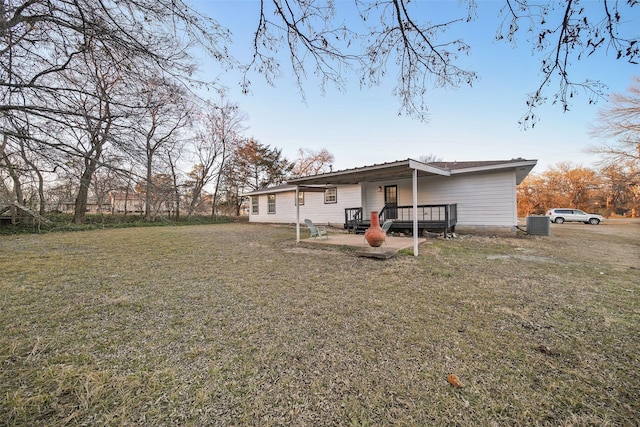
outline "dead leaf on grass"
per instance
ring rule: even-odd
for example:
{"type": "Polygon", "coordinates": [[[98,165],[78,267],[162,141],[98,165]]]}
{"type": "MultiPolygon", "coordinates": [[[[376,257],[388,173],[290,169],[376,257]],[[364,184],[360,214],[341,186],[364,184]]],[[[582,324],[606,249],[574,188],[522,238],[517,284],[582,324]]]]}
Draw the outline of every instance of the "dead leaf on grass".
{"type": "Polygon", "coordinates": [[[463,387],[463,385],[460,380],[458,376],[455,374],[449,374],[447,378],[448,382],[454,387],[459,388],[463,387]]]}

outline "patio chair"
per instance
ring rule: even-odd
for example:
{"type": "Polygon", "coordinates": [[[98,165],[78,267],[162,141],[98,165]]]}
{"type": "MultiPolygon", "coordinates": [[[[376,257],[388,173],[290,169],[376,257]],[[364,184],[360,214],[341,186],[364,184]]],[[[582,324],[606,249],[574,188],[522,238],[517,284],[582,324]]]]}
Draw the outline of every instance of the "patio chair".
{"type": "Polygon", "coordinates": [[[323,237],[328,238],[328,233],[325,226],[315,226],[311,220],[309,219],[304,219],[305,225],[306,225],[310,232],[310,238],[316,237],[314,238],[319,239],[317,238],[322,239],[323,237]]]}
{"type": "MultiPolygon", "coordinates": [[[[387,235],[394,221],[390,219],[386,220],[385,220],[381,227],[385,233],[385,235],[387,235]]],[[[384,241],[383,244],[386,243],[386,236],[384,241]]]]}

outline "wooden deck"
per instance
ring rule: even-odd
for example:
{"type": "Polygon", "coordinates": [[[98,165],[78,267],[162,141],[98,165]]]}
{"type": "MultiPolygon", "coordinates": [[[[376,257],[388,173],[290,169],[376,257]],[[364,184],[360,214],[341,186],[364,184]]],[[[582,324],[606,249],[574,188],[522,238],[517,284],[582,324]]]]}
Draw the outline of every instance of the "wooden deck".
{"type": "MultiPolygon", "coordinates": [[[[446,238],[446,235],[455,233],[455,228],[457,221],[457,204],[449,204],[445,205],[418,205],[418,227],[419,235],[421,235],[426,231],[440,233],[444,233],[446,238]]],[[[413,233],[413,206],[390,206],[386,205],[379,213],[379,220],[381,224],[388,219],[393,221],[390,230],[392,232],[413,233]]],[[[364,219],[362,208],[345,208],[345,221],[344,226],[350,233],[359,234],[364,233],[370,225],[370,220],[364,219]]]]}

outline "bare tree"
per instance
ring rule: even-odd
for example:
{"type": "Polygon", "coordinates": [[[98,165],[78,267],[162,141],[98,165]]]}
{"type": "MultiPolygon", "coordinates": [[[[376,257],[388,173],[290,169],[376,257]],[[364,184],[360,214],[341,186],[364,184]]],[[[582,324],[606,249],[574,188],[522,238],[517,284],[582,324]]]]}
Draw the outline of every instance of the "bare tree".
{"type": "Polygon", "coordinates": [[[170,216],[174,208],[173,202],[174,196],[174,187],[172,177],[166,174],[158,173],[151,177],[153,182],[150,186],[145,179],[136,185],[136,192],[145,196],[143,202],[146,216],[146,212],[151,212],[149,219],[159,216],[170,216]],[[146,194],[147,189],[152,189],[152,194],[146,194]]]}
{"type": "Polygon", "coordinates": [[[580,208],[584,209],[588,208],[588,202],[594,195],[601,184],[596,172],[592,169],[579,166],[575,166],[568,162],[560,162],[555,167],[551,167],[546,173],[547,181],[551,188],[556,188],[555,195],[557,198],[557,206],[567,206],[580,208]]]}
{"type": "Polygon", "coordinates": [[[165,154],[166,164],[172,184],[173,196],[173,204],[175,208],[174,213],[176,221],[180,220],[181,206],[181,184],[180,171],[178,165],[181,157],[184,144],[182,144],[178,141],[173,141],[176,143],[165,148],[165,154]]]}
{"type": "Polygon", "coordinates": [[[30,146],[31,141],[27,137],[20,139],[20,155],[24,163],[32,174],[35,175],[37,181],[38,209],[40,215],[44,215],[46,206],[45,191],[45,181],[42,168],[39,164],[38,156],[34,155],[34,151],[30,146]]]}
{"type": "MultiPolygon", "coordinates": [[[[346,70],[355,69],[362,85],[377,85],[395,70],[397,77],[395,92],[400,100],[400,111],[425,120],[428,111],[426,101],[430,87],[454,87],[473,84],[477,74],[459,63],[470,47],[465,41],[449,34],[467,22],[477,18],[477,0],[464,0],[457,17],[433,23],[429,18],[430,3],[405,0],[354,0],[350,2],[311,2],[305,0],[260,1],[252,48],[252,59],[245,66],[244,90],[250,91],[249,71],[256,71],[272,82],[283,73],[276,55],[283,50],[290,52],[290,65],[300,87],[311,71],[320,77],[323,85],[330,82],[344,89],[346,70]],[[359,24],[346,26],[345,21],[350,15],[359,18],[359,24]]],[[[57,75],[70,67],[95,42],[116,61],[123,57],[131,59],[122,69],[159,68],[165,72],[186,79],[196,70],[188,53],[190,44],[199,43],[216,60],[228,68],[236,64],[226,53],[231,34],[213,19],[200,15],[183,0],[5,0],[0,7],[2,15],[0,61],[0,109],[5,115],[18,112],[49,120],[59,120],[60,116],[75,115],[73,111],[61,110],[43,101],[77,89],[64,86],[57,75]]],[[[569,64],[595,54],[613,52],[616,59],[637,63],[640,46],[632,17],[640,2],[611,0],[583,6],[578,0],[506,0],[497,37],[515,43],[522,31],[532,35],[533,50],[540,55],[542,81],[529,97],[528,110],[522,122],[535,124],[534,108],[548,99],[544,92],[556,80],[559,85],[552,98],[567,110],[570,98],[585,90],[591,102],[603,94],[604,84],[590,80],[573,81],[569,64]]],[[[0,132],[12,132],[6,126],[0,132]]]]}
{"type": "Polygon", "coordinates": [[[23,169],[20,165],[16,151],[11,149],[9,142],[9,138],[7,134],[5,134],[0,145],[0,165],[5,170],[13,185],[12,184],[13,201],[23,202],[24,198],[22,187],[21,177],[23,169]]]}
{"type": "MultiPolygon", "coordinates": [[[[86,110],[78,109],[74,100],[83,99],[86,105],[104,103],[102,91],[69,78],[86,60],[87,56],[100,51],[104,69],[119,72],[121,78],[143,74],[144,70],[162,70],[167,74],[182,78],[183,82],[189,80],[196,67],[187,52],[190,44],[199,43],[206,51],[223,64],[230,64],[223,47],[229,42],[228,33],[213,20],[197,13],[182,0],[18,0],[4,0],[0,6],[0,109],[3,119],[0,123],[0,134],[16,137],[20,137],[16,130],[24,127],[21,122],[30,121],[30,133],[28,137],[63,153],[60,157],[79,156],[86,159],[85,154],[69,146],[70,142],[60,138],[60,129],[88,120],[86,110]],[[19,126],[12,126],[7,118],[19,126]]],[[[136,91],[136,85],[124,83],[118,88],[124,100],[128,94],[133,100],[136,91]]],[[[98,119],[105,126],[104,118],[91,116],[91,120],[98,119]]],[[[110,108],[114,107],[115,99],[110,99],[110,108]]],[[[67,128],[67,137],[74,131],[67,128]]],[[[92,172],[87,169],[86,181],[92,172]]]]}
{"type": "Polygon", "coordinates": [[[422,13],[419,6],[406,0],[386,0],[373,2],[362,0],[355,0],[350,4],[346,2],[310,2],[303,0],[276,0],[260,3],[260,15],[254,36],[252,61],[245,67],[244,91],[250,91],[250,82],[246,75],[249,70],[258,70],[272,83],[282,73],[277,58],[277,53],[283,50],[290,52],[290,64],[301,92],[309,70],[321,78],[322,88],[329,82],[344,89],[346,70],[353,70],[360,75],[359,79],[362,86],[380,84],[387,74],[390,66],[398,66],[398,79],[394,92],[400,99],[400,111],[425,120],[427,111],[426,96],[429,87],[456,87],[462,84],[471,85],[477,78],[476,73],[457,66],[456,60],[469,51],[469,47],[462,39],[442,37],[446,29],[469,19],[475,2],[471,0],[468,13],[463,17],[442,23],[433,23],[415,18],[422,13]],[[353,14],[359,18],[363,27],[359,30],[345,24],[342,18],[353,14]]]}
{"type": "MultiPolygon", "coordinates": [[[[109,167],[100,167],[95,172],[91,182],[91,186],[92,194],[95,199],[98,214],[103,213],[102,208],[108,202],[110,192],[114,191],[122,187],[123,181],[120,171],[109,167]]],[[[110,159],[105,159],[105,164],[110,164],[110,159]]]]}
{"type": "Polygon", "coordinates": [[[599,112],[599,123],[592,129],[592,135],[604,139],[600,144],[590,146],[589,151],[601,156],[605,164],[618,164],[630,161],[640,167],[640,77],[635,77],[626,94],[615,93],[610,96],[610,105],[599,112]],[[614,142],[607,142],[611,138],[614,142]]]}
{"type": "Polygon", "coordinates": [[[298,152],[298,156],[294,163],[294,166],[291,173],[296,176],[304,176],[313,175],[330,171],[331,166],[335,159],[333,154],[332,154],[326,149],[316,150],[299,148],[298,152]]]}
{"type": "Polygon", "coordinates": [[[613,213],[618,213],[619,208],[628,205],[634,198],[633,188],[635,187],[634,170],[627,164],[624,163],[620,164],[612,164],[602,167],[599,172],[603,183],[601,191],[607,210],[613,213]]]}
{"type": "Polygon", "coordinates": [[[13,199],[13,193],[7,184],[7,177],[4,172],[3,168],[0,168],[0,205],[5,206],[9,204],[13,199]]]}
{"type": "Polygon", "coordinates": [[[104,51],[111,53],[115,61],[122,57],[131,59],[129,66],[142,62],[151,68],[158,67],[173,75],[187,76],[194,71],[193,63],[189,58],[184,41],[198,43],[213,57],[225,64],[229,62],[223,46],[229,41],[229,34],[213,20],[198,13],[182,0],[77,0],[70,2],[63,0],[5,0],[0,6],[2,21],[0,36],[4,47],[0,52],[0,87],[3,103],[0,107],[0,111],[25,111],[35,115],[48,115],[54,112],[44,109],[33,95],[58,94],[74,89],[59,83],[56,76],[71,66],[93,43],[99,43],[104,51]]]}
{"type": "Polygon", "coordinates": [[[431,153],[427,155],[421,155],[418,160],[424,163],[437,162],[441,162],[444,160],[443,159],[432,153],[431,153]]]}
{"type": "MultiPolygon", "coordinates": [[[[397,81],[394,92],[400,99],[400,112],[425,120],[427,112],[427,96],[430,87],[455,87],[472,84],[477,78],[476,73],[460,65],[460,57],[469,53],[470,47],[463,39],[450,36],[450,32],[467,22],[477,18],[477,0],[464,0],[460,2],[464,7],[457,18],[434,22],[429,19],[431,3],[406,0],[354,0],[350,2],[311,2],[304,0],[275,0],[260,2],[260,13],[253,40],[253,56],[245,71],[256,70],[264,74],[271,83],[282,73],[276,54],[283,50],[290,51],[290,64],[300,88],[309,71],[321,77],[322,85],[331,82],[343,89],[346,68],[359,72],[361,85],[378,85],[390,71],[397,70],[397,81]],[[344,18],[355,13],[360,19],[359,25],[345,25],[344,18]]],[[[553,83],[558,85],[551,98],[567,111],[570,99],[583,91],[592,103],[603,95],[605,85],[593,80],[573,81],[570,65],[575,61],[584,59],[594,54],[613,51],[616,59],[637,63],[640,46],[632,17],[639,1],[602,1],[585,7],[577,0],[549,0],[538,2],[530,0],[505,0],[497,37],[515,44],[523,31],[531,41],[533,49],[540,59],[542,80],[528,97],[527,112],[522,119],[523,126],[534,126],[536,121],[535,108],[547,101],[547,89],[553,83]]],[[[251,84],[245,72],[244,89],[248,91],[251,84]]]]}
{"type": "Polygon", "coordinates": [[[88,197],[92,180],[97,169],[102,164],[103,156],[108,148],[112,135],[112,128],[117,117],[114,99],[121,82],[121,77],[117,67],[113,67],[110,61],[105,59],[106,53],[96,45],[85,50],[82,54],[83,61],[75,67],[66,69],[61,75],[66,81],[69,87],[76,87],[75,91],[68,93],[53,100],[63,111],[75,110],[76,119],[71,122],[57,123],[50,129],[55,132],[57,145],[68,156],[76,157],[82,161],[78,191],[75,202],[74,223],[81,223],[85,219],[88,197]]]}
{"type": "MultiPolygon", "coordinates": [[[[158,155],[163,154],[178,137],[178,133],[185,127],[189,125],[189,120],[191,113],[191,106],[188,93],[173,81],[159,76],[153,76],[141,82],[142,88],[139,98],[142,102],[137,115],[133,116],[134,122],[131,127],[136,139],[134,150],[141,150],[144,163],[146,188],[145,192],[145,219],[149,221],[152,216],[152,205],[151,200],[154,196],[155,190],[154,186],[158,179],[151,179],[154,175],[154,164],[158,155]]],[[[165,192],[166,180],[162,178],[163,187],[159,191],[165,192]]]]}
{"type": "Polygon", "coordinates": [[[633,10],[640,3],[635,0],[623,2],[617,0],[596,2],[584,6],[579,0],[570,0],[535,2],[528,0],[505,0],[505,5],[502,10],[504,17],[497,38],[516,43],[518,33],[525,32],[531,42],[534,53],[539,52],[540,68],[542,79],[537,88],[528,95],[527,104],[528,110],[520,122],[526,126],[534,126],[538,119],[534,111],[536,107],[547,102],[546,88],[556,80],[558,86],[551,96],[552,102],[560,104],[564,112],[570,109],[570,100],[581,93],[588,95],[589,103],[593,103],[604,96],[606,85],[601,82],[588,79],[581,81],[572,79],[571,66],[573,62],[583,60],[597,53],[602,54],[613,52],[616,60],[625,60],[636,65],[640,52],[638,41],[638,34],[630,17],[638,12],[633,10]]]}
{"type": "Polygon", "coordinates": [[[239,111],[237,105],[229,101],[222,92],[218,102],[208,106],[208,110],[202,121],[202,128],[196,138],[195,152],[198,162],[189,174],[189,179],[186,184],[190,191],[189,216],[193,212],[198,204],[204,189],[207,185],[215,181],[212,204],[212,217],[216,216],[216,207],[221,174],[230,153],[238,142],[240,132],[244,129],[243,124],[245,117],[243,113],[239,111]]]}

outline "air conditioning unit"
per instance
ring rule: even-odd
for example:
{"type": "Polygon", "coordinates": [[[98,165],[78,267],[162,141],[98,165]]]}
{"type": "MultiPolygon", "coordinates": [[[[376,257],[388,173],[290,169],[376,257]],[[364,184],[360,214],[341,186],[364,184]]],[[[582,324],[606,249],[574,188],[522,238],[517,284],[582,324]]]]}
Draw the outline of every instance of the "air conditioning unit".
{"type": "Polygon", "coordinates": [[[550,220],[549,216],[529,216],[526,218],[527,230],[527,235],[533,235],[550,236],[550,220]]]}

